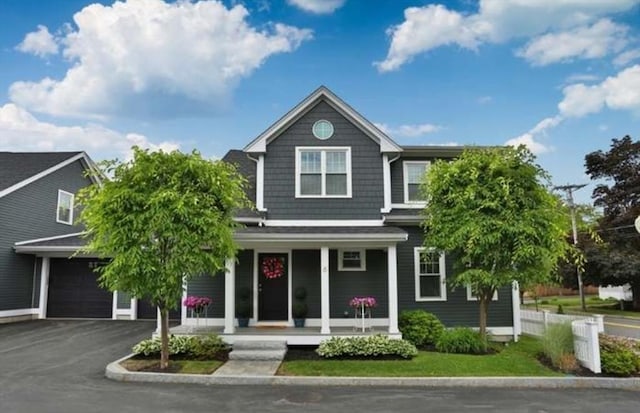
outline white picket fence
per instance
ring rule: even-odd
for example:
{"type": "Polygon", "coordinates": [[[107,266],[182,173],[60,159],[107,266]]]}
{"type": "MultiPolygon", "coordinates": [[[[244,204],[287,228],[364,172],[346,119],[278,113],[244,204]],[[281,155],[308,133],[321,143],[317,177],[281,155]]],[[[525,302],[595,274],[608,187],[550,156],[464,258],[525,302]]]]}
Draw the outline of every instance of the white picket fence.
{"type": "Polygon", "coordinates": [[[596,373],[600,373],[601,369],[598,333],[604,332],[603,315],[595,315],[592,317],[573,315],[563,315],[550,313],[547,309],[540,312],[528,310],[521,310],[520,312],[522,333],[539,337],[543,336],[549,324],[571,323],[574,340],[574,352],[578,361],[585,367],[596,373]]]}

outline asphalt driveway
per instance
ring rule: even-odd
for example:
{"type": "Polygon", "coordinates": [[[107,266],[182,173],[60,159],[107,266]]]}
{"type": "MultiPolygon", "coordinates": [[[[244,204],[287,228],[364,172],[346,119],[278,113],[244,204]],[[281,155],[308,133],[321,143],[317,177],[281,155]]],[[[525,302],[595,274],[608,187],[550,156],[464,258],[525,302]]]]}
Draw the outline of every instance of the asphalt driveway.
{"type": "Polygon", "coordinates": [[[343,412],[415,412],[419,411],[446,412],[474,411],[493,412],[637,412],[640,392],[584,389],[536,390],[460,388],[454,389],[385,387],[381,388],[263,386],[209,386],[113,382],[103,377],[106,364],[128,353],[131,346],[141,339],[149,336],[155,327],[154,322],[110,321],[54,321],[48,320],[0,326],[0,413],[22,413],[175,412],[201,411],[224,412],[343,412]]]}

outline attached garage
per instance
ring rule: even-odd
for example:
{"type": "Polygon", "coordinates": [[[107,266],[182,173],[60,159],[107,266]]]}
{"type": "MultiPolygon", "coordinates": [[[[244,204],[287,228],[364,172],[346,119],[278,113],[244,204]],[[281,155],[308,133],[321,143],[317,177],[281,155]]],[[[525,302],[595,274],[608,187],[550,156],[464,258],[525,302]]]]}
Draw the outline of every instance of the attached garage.
{"type": "Polygon", "coordinates": [[[52,258],[50,262],[49,284],[46,317],[51,318],[112,318],[113,294],[99,286],[97,279],[97,275],[93,270],[97,259],[79,258],[68,259],[64,258],[52,258]]]}

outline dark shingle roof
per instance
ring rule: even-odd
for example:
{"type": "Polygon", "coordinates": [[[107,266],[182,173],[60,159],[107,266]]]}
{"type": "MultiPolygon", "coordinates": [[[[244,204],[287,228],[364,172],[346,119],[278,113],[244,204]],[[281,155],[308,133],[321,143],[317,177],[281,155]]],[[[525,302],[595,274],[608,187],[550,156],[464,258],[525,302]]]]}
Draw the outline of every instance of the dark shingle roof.
{"type": "MultiPolygon", "coordinates": [[[[247,182],[246,191],[246,195],[251,202],[255,204],[256,200],[256,162],[249,158],[246,153],[240,150],[230,150],[223,158],[223,160],[236,165],[239,173],[246,178],[247,182]]],[[[261,214],[254,210],[248,209],[244,209],[237,212],[236,215],[239,218],[248,218],[261,217],[261,214]]]]}
{"type": "Polygon", "coordinates": [[[407,232],[397,227],[383,226],[349,227],[350,226],[330,227],[322,227],[306,226],[302,227],[286,226],[266,226],[260,227],[252,226],[238,229],[235,233],[242,234],[355,234],[395,234],[402,235],[407,232]]]}
{"type": "Polygon", "coordinates": [[[0,152],[0,191],[8,188],[37,174],[81,153],[79,152],[0,152]]]}

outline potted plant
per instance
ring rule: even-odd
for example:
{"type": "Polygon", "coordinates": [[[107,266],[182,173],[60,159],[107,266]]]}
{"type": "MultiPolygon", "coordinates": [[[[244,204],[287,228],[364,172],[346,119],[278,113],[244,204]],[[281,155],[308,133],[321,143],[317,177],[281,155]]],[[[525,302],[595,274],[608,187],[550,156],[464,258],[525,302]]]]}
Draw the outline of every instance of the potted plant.
{"type": "Polygon", "coordinates": [[[307,290],[303,287],[297,287],[294,293],[294,296],[296,300],[293,304],[292,309],[292,313],[294,321],[295,328],[301,328],[305,326],[305,322],[308,312],[308,307],[305,301],[307,294],[307,290]]]}
{"type": "Polygon", "coordinates": [[[238,290],[236,308],[236,316],[238,320],[238,327],[248,327],[251,314],[251,307],[250,303],[251,291],[248,287],[243,287],[238,290]]]}

